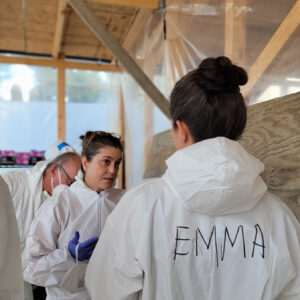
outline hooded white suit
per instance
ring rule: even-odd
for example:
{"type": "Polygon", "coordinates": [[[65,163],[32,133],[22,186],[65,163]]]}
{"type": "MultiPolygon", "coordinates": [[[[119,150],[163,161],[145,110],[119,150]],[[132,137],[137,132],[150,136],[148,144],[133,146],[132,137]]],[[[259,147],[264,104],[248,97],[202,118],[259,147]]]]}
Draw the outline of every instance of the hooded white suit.
{"type": "MultiPolygon", "coordinates": [[[[76,152],[72,147],[62,141],[58,140],[48,148],[45,154],[46,160],[38,162],[34,167],[20,171],[10,171],[1,175],[7,184],[11,195],[14,207],[18,225],[20,238],[21,252],[23,257],[25,246],[26,238],[28,234],[30,226],[40,206],[49,195],[45,192],[43,192],[43,173],[49,163],[60,155],[69,152],[76,152]]],[[[28,300],[33,299],[32,288],[28,283],[24,282],[25,294],[25,299],[28,300]]]]}
{"type": "Polygon", "coordinates": [[[93,237],[99,237],[108,215],[109,215],[123,194],[122,190],[114,189],[104,190],[99,194],[87,187],[82,179],[83,178],[81,170],[74,183],[69,187],[61,185],[54,190],[53,196],[47,199],[41,207],[36,216],[32,224],[26,241],[25,258],[23,261],[23,273],[24,279],[30,283],[46,287],[47,296],[47,300],[60,300],[73,299],[84,300],[90,298],[84,286],[84,277],[87,264],[87,261],[76,263],[68,250],[68,243],[73,237],[76,230],[80,233],[80,243],[93,237]]]}
{"type": "Polygon", "coordinates": [[[21,251],[23,252],[25,247],[26,239],[31,224],[37,211],[45,199],[47,194],[43,195],[42,187],[42,183],[43,179],[42,176],[45,169],[49,162],[47,161],[39,161],[34,167],[27,169],[23,171],[13,171],[2,174],[3,179],[5,180],[9,187],[10,193],[11,193],[16,215],[18,223],[21,245],[21,251]]]}
{"type": "Polygon", "coordinates": [[[300,231],[299,224],[293,214],[279,199],[267,192],[266,186],[259,174],[263,172],[263,164],[247,152],[236,142],[222,137],[203,141],[178,151],[167,160],[168,169],[162,178],[147,181],[127,192],[107,221],[105,228],[89,262],[86,274],[86,285],[92,299],[115,300],[135,299],[152,300],[191,300],[195,299],[216,300],[241,299],[248,300],[300,299],[300,231]]]}
{"type": "Polygon", "coordinates": [[[13,206],[7,185],[0,176],[0,249],[0,300],[24,300],[23,277],[22,278],[21,258],[20,243],[17,224],[13,206]]]}

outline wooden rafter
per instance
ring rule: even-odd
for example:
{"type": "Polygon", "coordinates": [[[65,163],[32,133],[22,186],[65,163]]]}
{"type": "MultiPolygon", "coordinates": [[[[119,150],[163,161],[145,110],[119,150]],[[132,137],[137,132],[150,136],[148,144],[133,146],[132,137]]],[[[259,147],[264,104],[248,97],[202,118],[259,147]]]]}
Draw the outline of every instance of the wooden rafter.
{"type": "Polygon", "coordinates": [[[35,58],[29,57],[9,56],[1,56],[0,54],[0,63],[11,64],[20,64],[36,66],[47,67],[56,67],[57,63],[57,60],[50,59],[46,58],[35,58]]]}
{"type": "Polygon", "coordinates": [[[69,0],[68,2],[70,6],[74,9],[83,21],[91,30],[111,51],[116,57],[128,72],[135,80],[151,99],[165,115],[168,118],[170,118],[169,106],[169,102],[136,63],[130,56],[113,36],[109,33],[105,27],[100,21],[90,10],[86,4],[81,0],[69,0]]]}
{"type": "Polygon", "coordinates": [[[135,18],[129,30],[126,35],[126,37],[123,42],[122,45],[125,49],[129,49],[132,44],[139,38],[143,29],[145,28],[147,20],[149,20],[150,15],[151,17],[152,12],[147,9],[140,9],[135,18]]]}
{"type": "Polygon", "coordinates": [[[61,0],[59,1],[58,2],[58,9],[57,16],[56,27],[54,36],[54,40],[52,54],[53,57],[56,58],[58,57],[61,47],[61,43],[62,39],[64,26],[65,20],[65,13],[67,5],[67,0],[61,0]]]}
{"type": "Polygon", "coordinates": [[[300,23],[300,0],[297,0],[296,2],[284,19],[265,47],[248,72],[249,80],[246,86],[242,87],[242,92],[245,97],[250,91],[256,83],[267,68],[272,62],[280,50],[284,45],[299,25],[300,23]]]}
{"type": "Polygon", "coordinates": [[[159,5],[159,1],[157,0],[88,0],[91,2],[95,2],[100,3],[113,5],[128,6],[140,8],[156,9],[159,5]]]}
{"type": "Polygon", "coordinates": [[[114,72],[119,72],[123,69],[114,65],[101,65],[93,63],[74,62],[70,61],[66,61],[65,64],[65,68],[70,69],[86,70],[95,71],[114,72]]]}
{"type": "MultiPolygon", "coordinates": [[[[58,59],[44,58],[21,57],[13,56],[1,56],[0,54],[0,63],[15,64],[21,64],[35,66],[46,67],[50,67],[57,68],[58,64],[58,59]]],[[[95,71],[117,72],[121,72],[121,68],[114,65],[101,65],[94,63],[90,63],[70,61],[66,60],[64,64],[65,68],[70,69],[88,70],[95,71]]]]}

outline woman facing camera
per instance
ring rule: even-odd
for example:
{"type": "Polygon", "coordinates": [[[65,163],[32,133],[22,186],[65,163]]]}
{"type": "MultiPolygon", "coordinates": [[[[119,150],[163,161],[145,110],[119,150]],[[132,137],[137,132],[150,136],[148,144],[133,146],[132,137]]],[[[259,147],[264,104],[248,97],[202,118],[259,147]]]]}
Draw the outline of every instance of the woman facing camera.
{"type": "Polygon", "coordinates": [[[123,193],[123,191],[114,187],[122,157],[123,148],[119,137],[109,133],[100,131],[88,131],[82,138],[81,170],[76,177],[76,181],[69,187],[64,185],[55,188],[52,197],[45,201],[31,225],[29,235],[26,241],[25,258],[23,262],[23,271],[24,279],[33,284],[46,287],[47,299],[51,300],[68,299],[90,299],[84,285],[84,277],[87,264],[104,226],[106,219],[115,207],[123,193]]]}
{"type": "Polygon", "coordinates": [[[89,263],[86,275],[86,286],[93,300],[100,299],[106,300],[145,299],[183,300],[203,299],[208,300],[249,299],[300,299],[300,235],[299,224],[290,210],[276,197],[267,191],[267,187],[260,175],[264,169],[264,165],[249,153],[237,142],[246,125],[246,108],[239,86],[247,83],[247,74],[243,69],[235,65],[226,57],[204,59],[197,69],[192,71],[177,82],[171,94],[170,107],[172,122],[173,141],[177,150],[167,161],[167,170],[163,177],[147,181],[128,192],[108,219],[100,240],[89,263]]]}

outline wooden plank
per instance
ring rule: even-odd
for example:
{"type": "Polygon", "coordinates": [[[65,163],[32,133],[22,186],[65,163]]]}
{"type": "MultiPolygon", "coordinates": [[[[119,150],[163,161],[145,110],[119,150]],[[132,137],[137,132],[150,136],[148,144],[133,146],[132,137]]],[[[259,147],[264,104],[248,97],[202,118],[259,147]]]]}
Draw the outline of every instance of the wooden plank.
{"type": "Polygon", "coordinates": [[[57,73],[57,128],[58,132],[57,133],[58,139],[65,140],[65,84],[66,80],[65,69],[65,60],[63,55],[59,55],[61,56],[58,58],[57,73]]]}
{"type": "Polygon", "coordinates": [[[267,68],[272,62],[281,49],[299,25],[300,21],[300,0],[297,0],[296,2],[282,22],[265,47],[248,72],[249,80],[247,84],[241,88],[241,91],[245,97],[250,91],[256,83],[267,68]]]}
{"type": "MultiPolygon", "coordinates": [[[[119,89],[120,93],[119,98],[119,113],[120,115],[119,124],[121,140],[124,141],[125,139],[125,125],[124,106],[124,99],[123,95],[122,86],[120,82],[119,84],[119,89]]],[[[123,159],[119,169],[118,184],[118,188],[125,189],[126,184],[125,179],[125,151],[123,151],[123,159]]]]}
{"type": "Polygon", "coordinates": [[[86,1],[90,9],[94,12],[97,17],[99,13],[103,15],[103,14],[110,15],[108,16],[114,15],[131,16],[136,13],[136,10],[140,9],[135,7],[129,6],[121,6],[112,4],[112,5],[99,2],[96,2],[92,0],[88,1],[86,1]]]}
{"type": "Polygon", "coordinates": [[[49,67],[56,67],[57,65],[57,61],[52,59],[42,58],[21,57],[15,56],[1,56],[0,54],[0,63],[11,64],[20,64],[36,66],[49,67]]]}
{"type": "Polygon", "coordinates": [[[240,142],[247,150],[262,161],[265,165],[265,170],[262,176],[266,183],[270,191],[278,196],[292,209],[300,221],[300,93],[296,93],[254,105],[248,107],[248,117],[247,126],[240,142]]]}
{"type": "MultiPolygon", "coordinates": [[[[0,63],[11,64],[20,64],[36,66],[45,67],[51,67],[56,68],[58,65],[58,61],[57,59],[39,58],[23,57],[13,56],[1,56],[0,54],[0,63]]],[[[115,72],[119,72],[123,69],[114,65],[101,65],[94,63],[88,63],[72,61],[65,61],[64,66],[64,67],[69,69],[88,70],[92,71],[115,72]]]]}
{"type": "Polygon", "coordinates": [[[0,40],[0,49],[5,52],[5,51],[10,52],[23,52],[24,50],[24,44],[23,39],[13,38],[6,38],[5,40],[1,39],[0,40]]]}
{"type": "Polygon", "coordinates": [[[226,4],[225,17],[225,35],[224,33],[225,39],[225,45],[224,54],[227,56],[231,58],[233,51],[234,30],[234,1],[230,0],[225,0],[226,4]]]}
{"type": "Polygon", "coordinates": [[[126,37],[123,42],[122,45],[125,49],[129,49],[131,45],[135,42],[140,35],[142,31],[145,27],[146,23],[149,19],[152,13],[152,12],[146,9],[140,9],[138,13],[135,17],[133,22],[128,32],[127,33],[126,37]]]}
{"type": "Polygon", "coordinates": [[[246,34],[245,11],[242,11],[238,14],[236,14],[236,9],[241,7],[246,6],[246,0],[226,0],[225,21],[225,47],[224,52],[226,57],[227,55],[233,62],[237,62],[241,65],[243,65],[243,61],[245,57],[246,34]]]}
{"type": "Polygon", "coordinates": [[[70,5],[78,14],[87,25],[94,33],[113,53],[124,67],[129,73],[150,97],[152,100],[169,119],[170,117],[169,106],[169,102],[139,67],[136,63],[128,54],[122,47],[114,37],[107,31],[105,27],[93,14],[82,0],[69,0],[68,2],[70,5]]]}
{"type": "Polygon", "coordinates": [[[71,69],[86,70],[96,71],[111,72],[119,72],[123,70],[121,68],[114,65],[101,65],[93,63],[86,63],[78,62],[66,61],[65,64],[65,68],[71,69]]]}
{"type": "Polygon", "coordinates": [[[94,2],[108,4],[113,5],[128,6],[142,8],[154,9],[158,8],[159,4],[159,1],[157,0],[115,0],[89,0],[90,2],[94,2]]]}
{"type": "Polygon", "coordinates": [[[67,43],[69,44],[65,45],[64,44],[63,51],[67,56],[73,57],[90,58],[95,58],[95,53],[97,50],[97,46],[85,45],[81,45],[77,43],[67,43]]]}
{"type": "Polygon", "coordinates": [[[56,24],[52,53],[53,58],[57,58],[59,54],[61,48],[61,44],[62,40],[63,32],[65,21],[66,10],[67,4],[67,0],[62,0],[58,2],[58,8],[56,24]]]}

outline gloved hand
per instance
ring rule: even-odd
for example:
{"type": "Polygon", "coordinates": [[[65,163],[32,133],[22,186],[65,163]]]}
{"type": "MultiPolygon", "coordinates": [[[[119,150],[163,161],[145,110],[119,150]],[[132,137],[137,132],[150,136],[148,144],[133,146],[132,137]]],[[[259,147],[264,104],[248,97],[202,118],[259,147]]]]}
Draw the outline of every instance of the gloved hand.
{"type": "MultiPolygon", "coordinates": [[[[81,243],[79,243],[78,250],[78,256],[77,258],[79,261],[88,260],[91,256],[96,245],[98,241],[98,239],[97,237],[93,237],[93,238],[87,240],[81,243]]],[[[77,259],[76,258],[76,252],[75,250],[80,236],[78,231],[76,231],[74,236],[72,240],[70,241],[68,245],[68,249],[73,258],[77,259]]]]}

